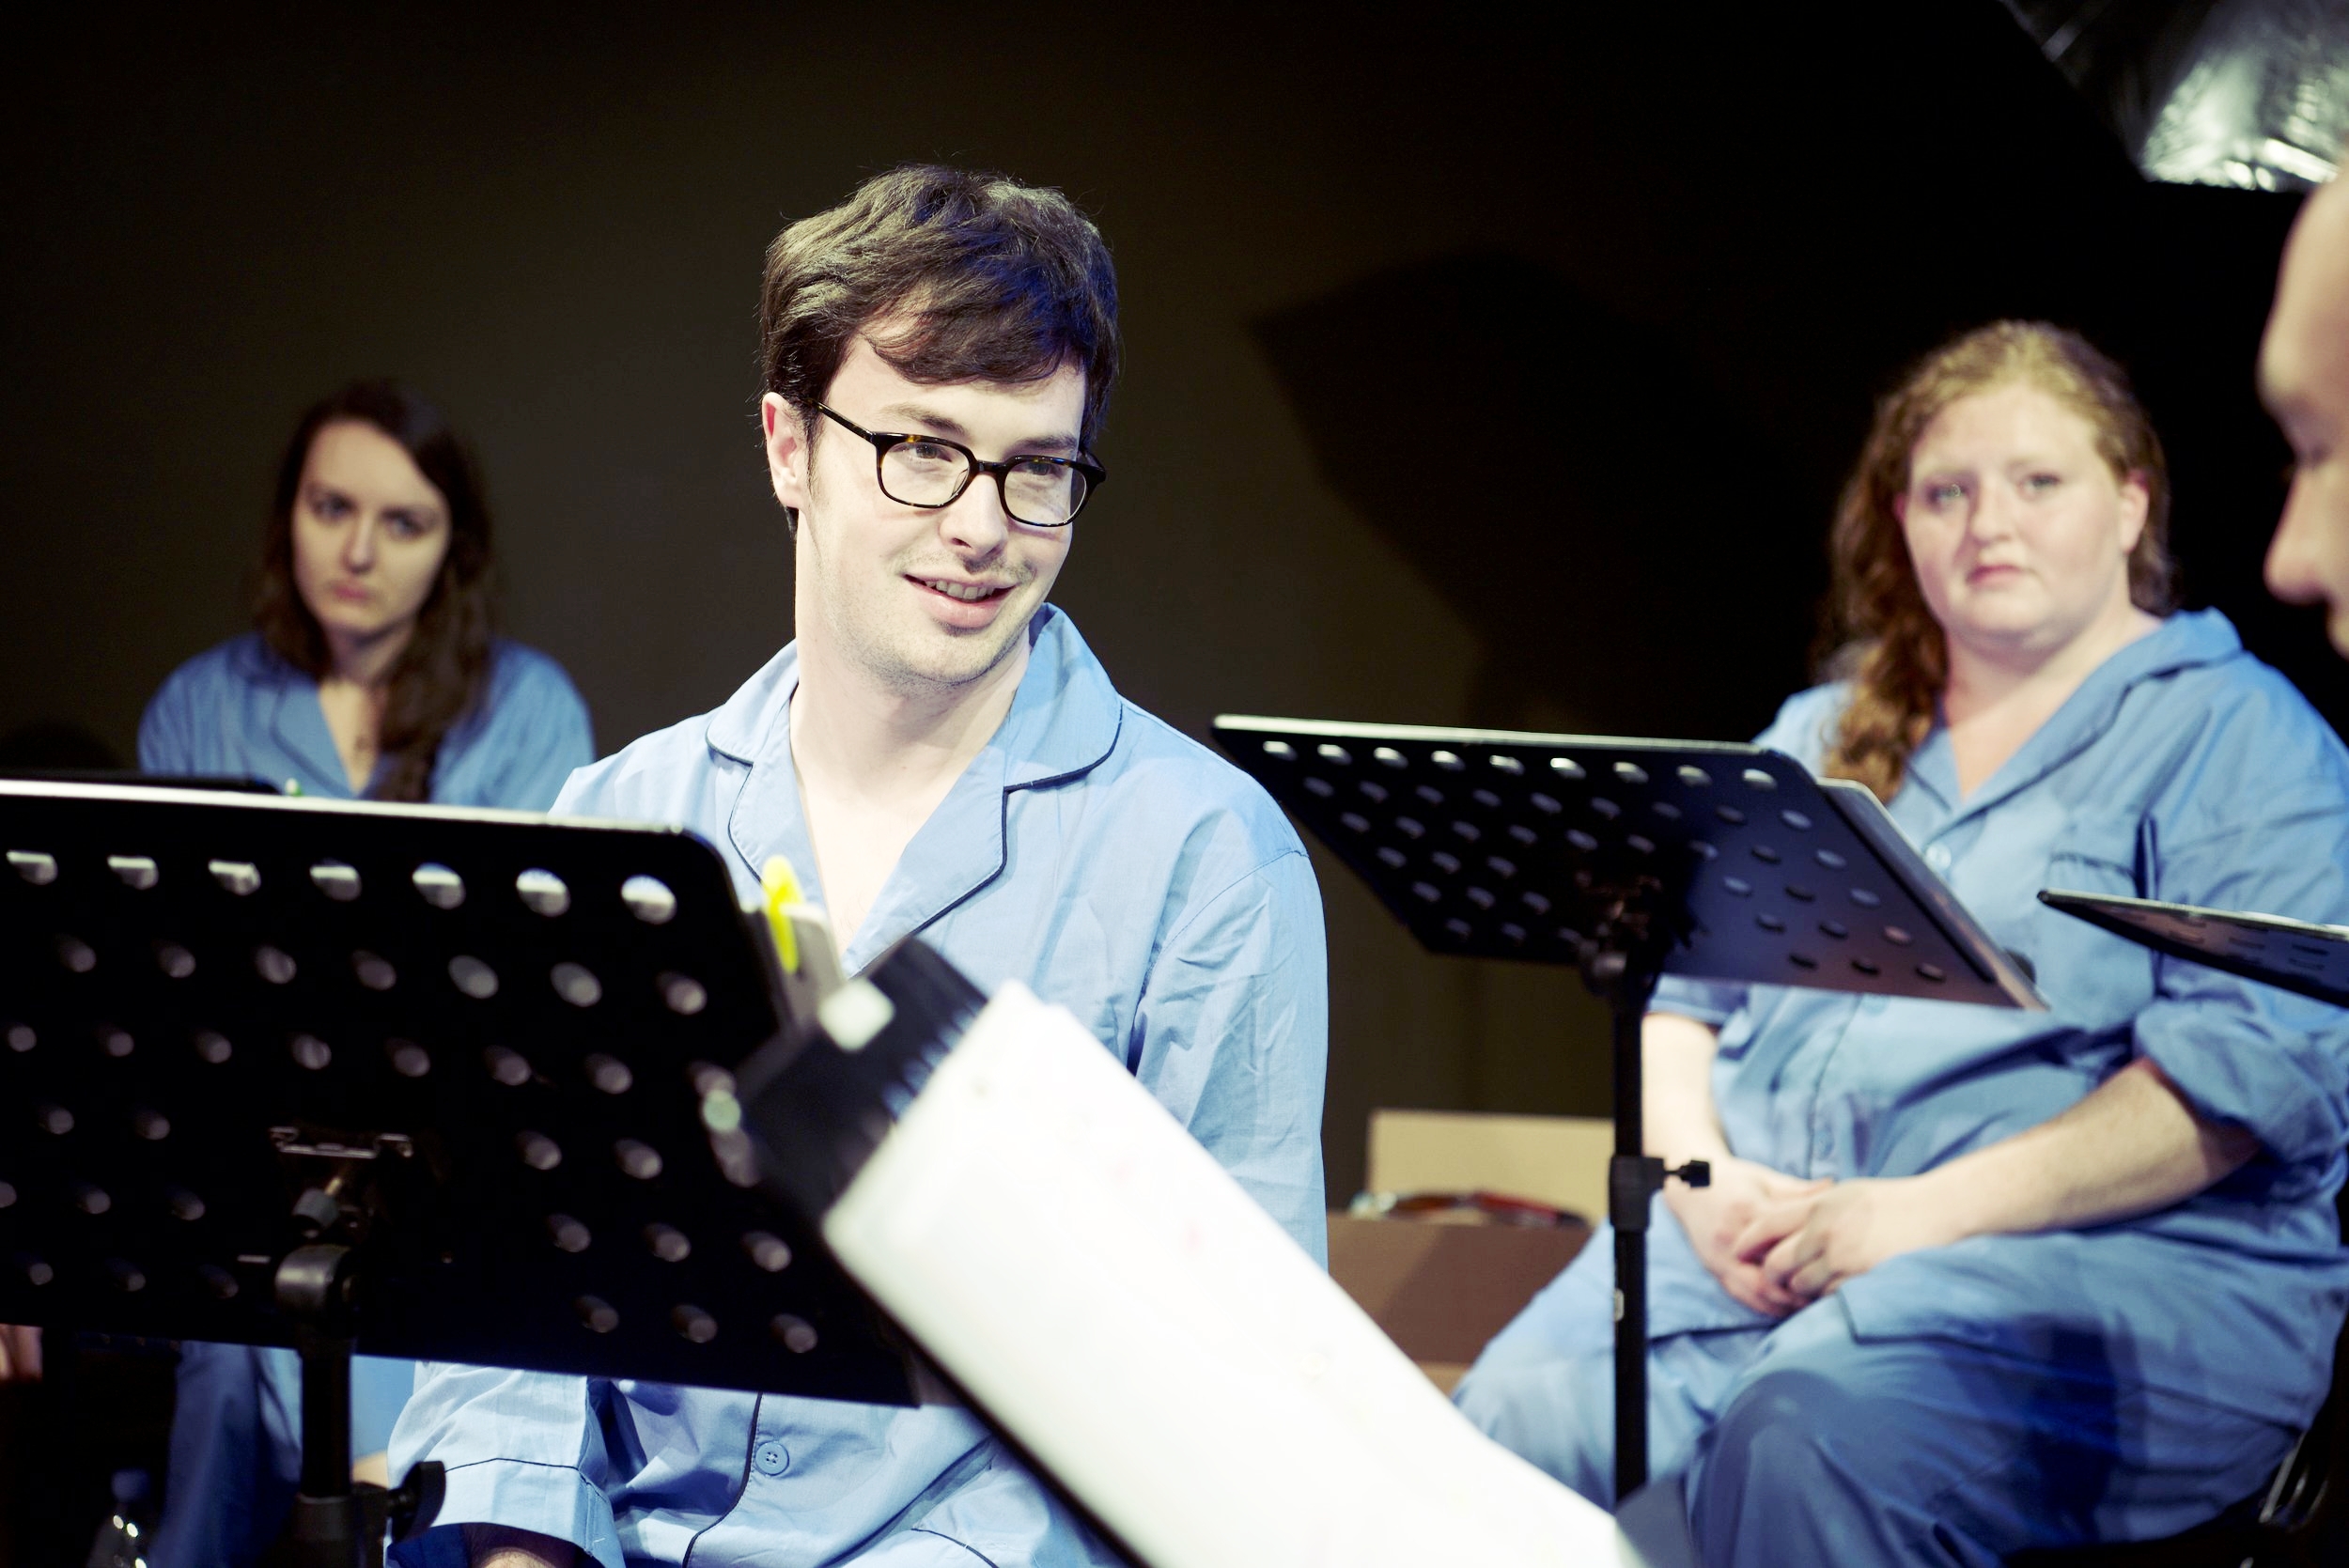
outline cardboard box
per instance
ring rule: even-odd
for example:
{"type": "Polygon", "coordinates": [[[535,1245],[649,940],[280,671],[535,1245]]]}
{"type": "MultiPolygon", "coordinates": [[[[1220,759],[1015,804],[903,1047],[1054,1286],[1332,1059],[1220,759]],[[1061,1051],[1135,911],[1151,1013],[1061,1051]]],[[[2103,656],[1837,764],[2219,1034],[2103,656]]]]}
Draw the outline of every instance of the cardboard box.
{"type": "Polygon", "coordinates": [[[1332,1215],[1330,1227],[1330,1274],[1437,1384],[1449,1391],[1487,1342],[1578,1254],[1605,1207],[1611,1124],[1595,1119],[1378,1109],[1370,1118],[1367,1179],[1369,1191],[1396,1194],[1487,1192],[1541,1203],[1582,1218],[1559,1227],[1482,1223],[1474,1213],[1374,1219],[1332,1215]]]}
{"type": "Polygon", "coordinates": [[[1365,1185],[1371,1192],[1490,1192],[1532,1200],[1576,1213],[1594,1224],[1606,1214],[1607,1170],[1613,1145],[1612,1124],[1605,1119],[1379,1109],[1371,1112],[1365,1185]]]}
{"type": "Polygon", "coordinates": [[[1332,1215],[1330,1223],[1330,1268],[1334,1279],[1439,1386],[1449,1391],[1485,1344],[1577,1255],[1590,1234],[1588,1226],[1467,1225],[1332,1215]]]}

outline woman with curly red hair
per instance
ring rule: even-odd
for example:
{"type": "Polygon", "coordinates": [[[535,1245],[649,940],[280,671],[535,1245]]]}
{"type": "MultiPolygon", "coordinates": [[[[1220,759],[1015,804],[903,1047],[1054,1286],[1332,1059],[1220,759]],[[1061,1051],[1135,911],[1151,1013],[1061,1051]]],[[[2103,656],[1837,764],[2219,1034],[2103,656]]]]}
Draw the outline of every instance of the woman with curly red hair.
{"type": "MultiPolygon", "coordinates": [[[[1861,780],[1997,939],[2033,965],[2047,1014],[1769,986],[1664,984],[1644,1030],[1648,1153],[1712,1162],[1712,1186],[1668,1186],[1651,1229],[1651,1433],[1657,1473],[1683,1472],[1693,1532],[1709,1564],[1984,1564],[2028,1547],[2164,1536],[2204,1521],[2255,1490],[2322,1402],[2349,1291],[2334,1203],[2349,1139],[2349,1029],[2337,1010],[2155,955],[2039,905],[2046,886],[2349,921],[2349,753],[2287,681],[2248,656],[2217,612],[2173,613],[2162,449],[2120,368],[2078,335],[2042,323],[1996,322],[1931,353],[1881,403],[1832,529],[1838,679],[1791,699],[1763,739],[1824,773],[1861,780]]],[[[1485,1351],[1457,1397],[1486,1430],[1595,1500],[1610,1501],[1611,1248],[1595,1244],[1485,1351]]],[[[1836,932],[1836,915],[1756,886],[1757,912],[1836,932]]]]}

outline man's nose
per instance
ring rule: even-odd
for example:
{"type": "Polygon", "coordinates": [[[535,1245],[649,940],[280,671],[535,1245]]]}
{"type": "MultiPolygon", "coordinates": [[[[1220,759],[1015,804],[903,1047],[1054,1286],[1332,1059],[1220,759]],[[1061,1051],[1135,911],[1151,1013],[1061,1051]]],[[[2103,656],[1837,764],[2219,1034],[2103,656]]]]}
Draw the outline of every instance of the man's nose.
{"type": "Polygon", "coordinates": [[[2304,477],[2295,477],[2287,495],[2284,509],[2264,561],[2264,579],[2272,594],[2290,604],[2312,603],[2325,597],[2326,586],[2321,576],[2320,528],[2304,477]]]}
{"type": "Polygon", "coordinates": [[[987,555],[999,551],[1007,540],[1011,520],[1003,508],[1001,488],[991,475],[976,475],[961,496],[940,513],[941,535],[954,548],[974,554],[987,555]]]}

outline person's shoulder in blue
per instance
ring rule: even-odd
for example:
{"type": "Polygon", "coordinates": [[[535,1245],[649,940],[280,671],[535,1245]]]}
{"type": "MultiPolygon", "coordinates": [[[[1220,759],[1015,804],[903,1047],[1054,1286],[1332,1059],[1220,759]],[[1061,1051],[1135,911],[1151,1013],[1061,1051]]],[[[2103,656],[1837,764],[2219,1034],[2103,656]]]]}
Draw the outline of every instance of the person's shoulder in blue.
{"type": "MultiPolygon", "coordinates": [[[[587,709],[560,666],[543,653],[490,634],[490,520],[474,462],[443,416],[412,389],[376,380],[350,385],[306,411],[288,446],[264,536],[257,629],[211,647],[173,670],[147,706],[137,738],[141,769],[153,774],[250,778],[312,797],[375,799],[545,811],[567,777],[593,757],[587,709]]],[[[181,1350],[163,1515],[148,1556],[154,1568],[252,1564],[285,1528],[300,1470],[299,1363],[287,1348],[188,1343],[181,1350]]],[[[351,1451],[368,1475],[379,1473],[397,1415],[414,1381],[412,1362],[361,1357],[352,1361],[351,1451]]]]}
{"type": "MultiPolygon", "coordinates": [[[[319,700],[319,682],[272,652],[259,633],[248,631],[183,661],[159,687],[141,717],[137,752],[140,768],[150,774],[248,777],[320,799],[355,798],[319,700]]],[[[433,803],[532,810],[547,810],[571,770],[593,759],[587,707],[561,665],[541,651],[504,638],[492,638],[487,678],[477,703],[445,732],[438,747],[428,797],[433,803]]]]}
{"type": "MultiPolygon", "coordinates": [[[[1121,698],[1068,618],[1048,605],[1081,510],[1107,475],[1091,455],[1116,364],[1114,281],[1100,236],[1063,195],[998,178],[908,167],[871,179],[847,206],[788,227],[771,249],[762,312],[768,367],[762,418],[770,476],[794,533],[794,640],[715,712],[647,737],[570,780],[558,812],[687,824],[715,846],[746,893],[770,857],[786,857],[828,912],[850,971],[915,934],[985,988],[1014,979],[1070,1011],[1314,1256],[1326,1250],[1319,1132],[1327,1029],[1326,963],[1319,900],[1304,848],[1268,796],[1237,770],[1121,698]]],[[[393,1462],[446,1465],[446,1525],[398,1549],[407,1563],[458,1564],[495,1547],[518,1563],[857,1565],[861,1568],[1050,1568],[1117,1560],[970,1410],[939,1403],[911,1409],[438,1365],[427,1368],[395,1436],[393,1462]]]]}

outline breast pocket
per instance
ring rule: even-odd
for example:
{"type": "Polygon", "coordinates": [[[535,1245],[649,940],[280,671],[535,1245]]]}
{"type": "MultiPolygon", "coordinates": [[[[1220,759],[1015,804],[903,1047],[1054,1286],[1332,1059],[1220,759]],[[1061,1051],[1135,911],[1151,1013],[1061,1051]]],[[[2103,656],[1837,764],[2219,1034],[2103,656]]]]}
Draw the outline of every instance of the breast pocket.
{"type": "MultiPolygon", "coordinates": [[[[2149,950],[2042,904],[2031,919],[2031,959],[2039,990],[2065,1019],[2092,1029],[2124,1025],[2153,999],[2155,956],[2149,950]]],[[[2054,841],[2040,886],[2047,889],[2131,897],[2145,896],[2143,838],[2146,824],[2139,813],[2092,809],[2077,811],[2054,841]]]]}

